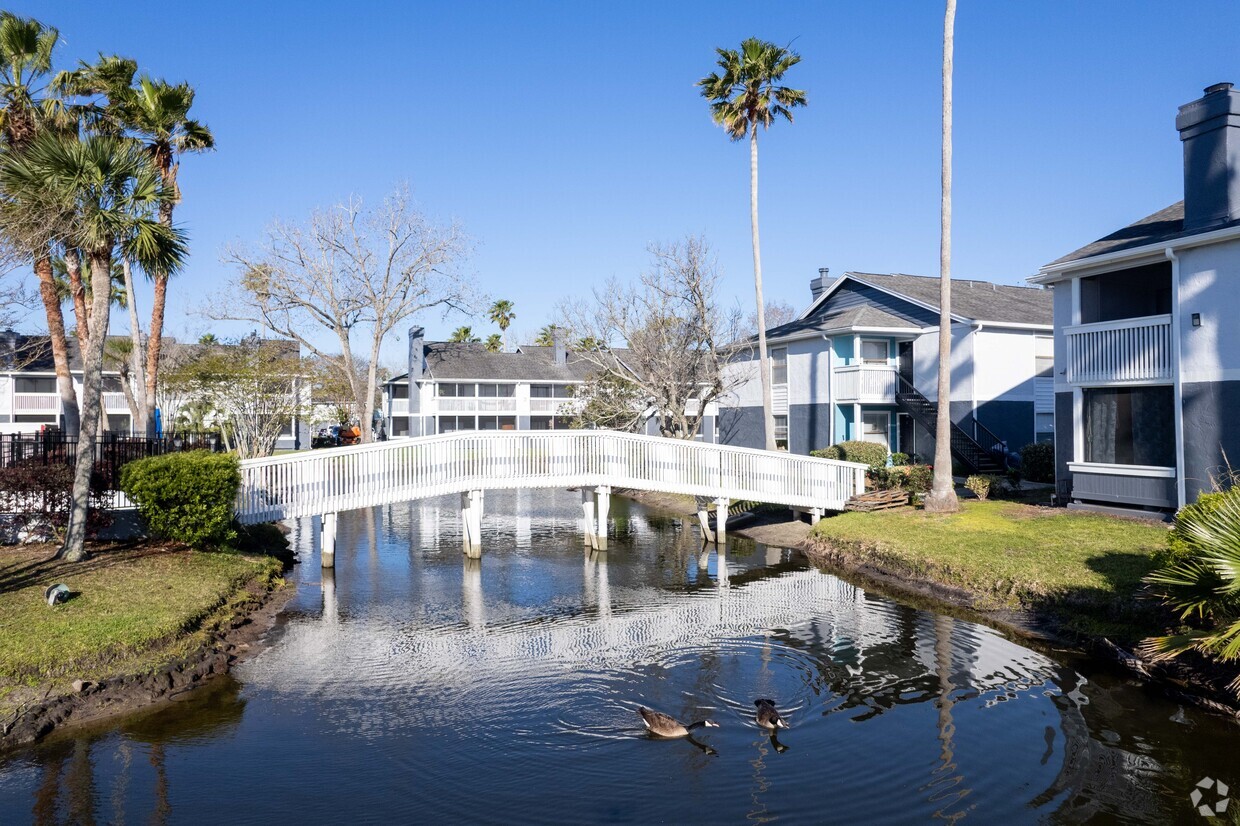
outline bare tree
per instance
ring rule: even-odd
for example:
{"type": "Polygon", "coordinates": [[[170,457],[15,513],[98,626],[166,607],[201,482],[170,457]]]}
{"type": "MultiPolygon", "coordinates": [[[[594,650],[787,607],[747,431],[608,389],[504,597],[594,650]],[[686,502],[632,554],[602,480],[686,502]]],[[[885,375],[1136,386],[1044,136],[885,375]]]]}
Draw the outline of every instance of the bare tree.
{"type": "Polygon", "coordinates": [[[248,321],[300,344],[308,354],[339,366],[341,377],[348,384],[364,440],[369,441],[381,348],[385,338],[408,318],[431,308],[466,310],[474,305],[472,289],[459,267],[468,252],[468,242],[458,226],[436,224],[410,204],[408,191],[400,188],[375,210],[368,210],[355,198],[333,209],[315,212],[305,226],[276,222],[258,249],[234,248],[226,252],[226,261],[238,267],[239,275],[226,296],[213,302],[207,313],[211,318],[248,321]],[[355,343],[366,352],[366,369],[359,369],[353,356],[355,343]],[[319,338],[326,331],[337,346],[325,349],[319,338]]]}
{"type": "Polygon", "coordinates": [[[593,293],[593,300],[568,301],[560,307],[561,322],[577,339],[594,344],[578,353],[595,368],[596,383],[610,382],[619,387],[636,386],[657,418],[662,436],[691,439],[698,434],[706,407],[732,390],[744,378],[725,368],[732,353],[724,346],[741,338],[742,320],[739,308],[725,309],[719,302],[717,265],[704,239],[689,236],[684,242],[651,246],[652,267],[630,285],[613,280],[593,293]]]}
{"type": "MultiPolygon", "coordinates": [[[[783,301],[776,300],[764,305],[765,324],[767,331],[797,319],[798,313],[792,305],[783,301]]],[[[756,312],[748,314],[748,326],[756,335],[758,326],[758,317],[756,312]]]]}
{"type": "Polygon", "coordinates": [[[193,355],[174,368],[166,364],[162,367],[164,392],[205,402],[229,445],[243,458],[271,455],[283,430],[308,408],[303,365],[292,342],[265,340],[250,335],[235,344],[196,345],[193,355]]]}

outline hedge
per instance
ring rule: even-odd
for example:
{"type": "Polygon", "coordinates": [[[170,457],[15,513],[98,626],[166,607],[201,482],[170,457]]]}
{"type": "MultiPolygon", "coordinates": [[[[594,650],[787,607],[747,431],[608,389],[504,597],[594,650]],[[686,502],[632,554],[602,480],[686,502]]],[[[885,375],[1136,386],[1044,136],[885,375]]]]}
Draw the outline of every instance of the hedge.
{"type": "Polygon", "coordinates": [[[886,446],[878,443],[856,440],[851,440],[838,443],[824,449],[810,452],[815,457],[862,463],[874,468],[881,468],[886,466],[889,453],[886,446]]]}
{"type": "Polygon", "coordinates": [[[1020,449],[1021,467],[1024,479],[1034,482],[1045,483],[1054,483],[1055,470],[1054,447],[1053,443],[1030,443],[1020,449]]]}
{"type": "Polygon", "coordinates": [[[138,507],[139,515],[152,535],[182,542],[197,550],[229,544],[236,536],[233,509],[240,483],[239,463],[235,455],[195,451],[146,458],[128,463],[121,470],[121,488],[138,507]]]}

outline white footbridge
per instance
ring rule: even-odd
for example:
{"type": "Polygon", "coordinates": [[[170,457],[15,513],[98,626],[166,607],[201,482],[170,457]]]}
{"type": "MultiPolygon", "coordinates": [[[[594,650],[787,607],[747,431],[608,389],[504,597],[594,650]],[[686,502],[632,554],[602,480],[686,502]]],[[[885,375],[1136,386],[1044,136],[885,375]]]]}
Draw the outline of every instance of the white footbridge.
{"type": "Polygon", "coordinates": [[[842,510],[848,499],[864,490],[865,464],[602,430],[565,431],[474,431],[390,441],[242,461],[236,513],[239,521],[248,524],[307,516],[321,516],[323,566],[333,567],[337,512],[449,494],[461,494],[466,555],[481,554],[481,521],[485,490],[533,488],[579,488],[582,494],[584,534],[592,544],[605,546],[610,492],[615,487],[696,496],[705,534],[718,543],[726,542],[726,513],[731,501],[750,501],[783,505],[820,517],[827,510],[842,510]],[[707,528],[706,511],[712,500],[716,506],[715,530],[707,528]]]}

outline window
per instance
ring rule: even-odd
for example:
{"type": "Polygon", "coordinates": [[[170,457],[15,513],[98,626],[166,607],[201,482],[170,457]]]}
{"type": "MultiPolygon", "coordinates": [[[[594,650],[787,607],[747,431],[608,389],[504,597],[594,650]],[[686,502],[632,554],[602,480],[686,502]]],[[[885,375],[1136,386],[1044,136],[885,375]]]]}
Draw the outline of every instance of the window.
{"type": "Polygon", "coordinates": [[[405,399],[409,398],[409,388],[408,384],[390,384],[391,398],[396,399],[405,399]]]}
{"type": "Polygon", "coordinates": [[[445,383],[437,385],[438,393],[439,397],[474,397],[476,394],[476,385],[469,383],[445,383]]]}
{"type": "Polygon", "coordinates": [[[1054,438],[1054,414],[1049,412],[1039,412],[1035,414],[1035,442],[1053,442],[1054,438]]]}
{"type": "Polygon", "coordinates": [[[510,384],[480,384],[478,387],[478,396],[488,398],[509,398],[514,396],[515,386],[510,384]]]}
{"type": "Polygon", "coordinates": [[[1087,462],[1109,464],[1173,467],[1175,462],[1174,405],[1172,388],[1168,386],[1088,389],[1084,391],[1085,458],[1087,462]]]}
{"type": "Polygon", "coordinates": [[[861,345],[861,355],[863,364],[873,364],[886,365],[889,360],[889,342],[885,340],[862,340],[861,345]]]}
{"type": "Polygon", "coordinates": [[[782,385],[787,384],[788,380],[787,365],[787,347],[772,348],[769,355],[771,364],[771,383],[775,385],[782,385]]]}
{"type": "Polygon", "coordinates": [[[110,393],[119,393],[123,392],[122,383],[122,379],[119,377],[103,376],[101,382],[102,391],[110,393]]]}
{"type": "Polygon", "coordinates": [[[530,392],[531,398],[572,398],[572,386],[568,385],[560,384],[553,385],[549,384],[538,384],[530,386],[530,392]]]}
{"type": "Polygon", "coordinates": [[[773,417],[774,419],[774,431],[775,441],[777,449],[788,450],[788,440],[789,436],[788,417],[785,415],[777,415],[773,417]]]}
{"type": "Polygon", "coordinates": [[[515,417],[509,416],[478,416],[478,430],[515,430],[516,426],[515,417]]]}
{"type": "Polygon", "coordinates": [[[57,393],[56,378],[46,378],[16,377],[14,390],[19,393],[57,393]]]}
{"type": "Polygon", "coordinates": [[[391,422],[391,435],[396,436],[409,436],[409,419],[406,417],[394,417],[391,422]]]}
{"type": "Polygon", "coordinates": [[[1167,314],[1171,312],[1171,262],[1161,262],[1154,264],[1121,270],[1080,279],[1080,301],[1081,323],[1085,324],[1130,318],[1167,314]]]}
{"type": "Polygon", "coordinates": [[[1053,339],[1049,337],[1035,337],[1035,375],[1039,378],[1053,378],[1054,369],[1053,350],[1053,339]]]}
{"type": "Polygon", "coordinates": [[[478,429],[475,416],[440,416],[438,432],[443,433],[472,430],[478,429]]]}
{"type": "Polygon", "coordinates": [[[879,443],[889,445],[889,437],[888,430],[890,422],[890,415],[887,411],[862,412],[862,439],[865,441],[879,443]]]}
{"type": "Polygon", "coordinates": [[[530,430],[548,430],[552,429],[552,421],[551,417],[545,416],[535,416],[530,418],[530,430]]]}
{"type": "Polygon", "coordinates": [[[14,421],[18,423],[55,423],[57,419],[56,415],[52,414],[15,414],[14,421]]]}

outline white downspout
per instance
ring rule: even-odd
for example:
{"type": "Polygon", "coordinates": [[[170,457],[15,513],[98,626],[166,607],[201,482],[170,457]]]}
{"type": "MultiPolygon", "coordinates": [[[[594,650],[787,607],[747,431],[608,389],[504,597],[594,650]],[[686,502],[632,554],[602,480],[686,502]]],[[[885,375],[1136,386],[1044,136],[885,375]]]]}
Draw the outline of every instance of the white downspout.
{"type": "Polygon", "coordinates": [[[827,394],[829,415],[828,420],[828,446],[835,444],[834,431],[834,422],[836,405],[833,395],[833,339],[826,334],[822,334],[822,339],[826,343],[827,353],[827,394]]]}
{"type": "Polygon", "coordinates": [[[1176,483],[1177,509],[1185,506],[1186,500],[1183,418],[1183,396],[1181,376],[1180,291],[1180,264],[1178,256],[1172,247],[1168,246],[1164,251],[1172,266],[1172,305],[1171,332],[1173,340],[1173,386],[1176,463],[1176,483]]]}

